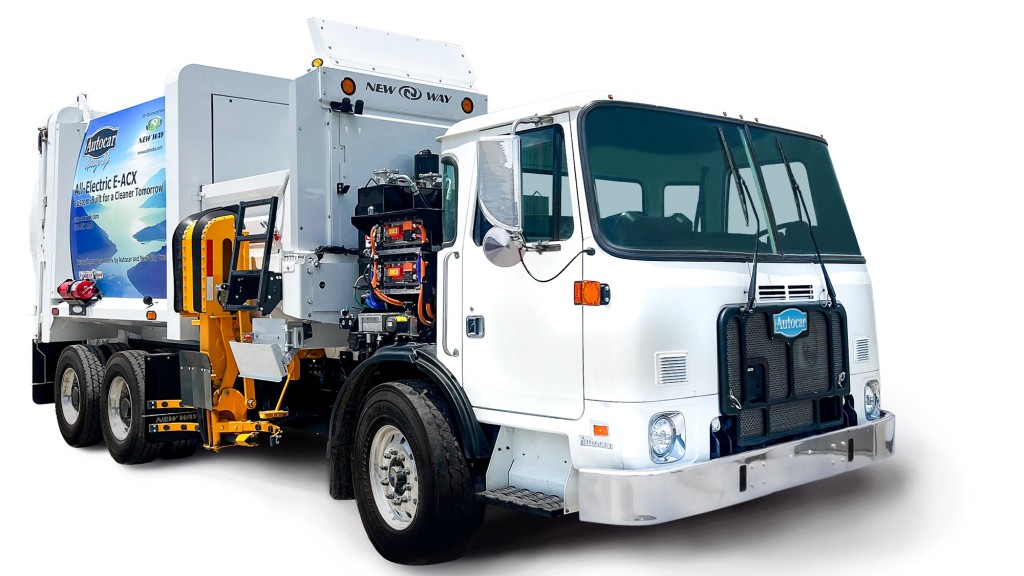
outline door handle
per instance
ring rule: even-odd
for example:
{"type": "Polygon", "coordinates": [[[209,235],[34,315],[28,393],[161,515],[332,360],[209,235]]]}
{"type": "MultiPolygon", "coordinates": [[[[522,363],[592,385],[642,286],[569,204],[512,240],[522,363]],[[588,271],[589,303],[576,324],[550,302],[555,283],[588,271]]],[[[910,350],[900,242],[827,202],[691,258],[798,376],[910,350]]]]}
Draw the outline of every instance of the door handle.
{"type": "Polygon", "coordinates": [[[453,256],[458,260],[460,256],[458,251],[452,251],[447,254],[443,261],[443,265],[444,279],[442,288],[443,290],[443,299],[444,317],[443,321],[444,327],[444,332],[442,338],[442,348],[445,354],[454,357],[459,357],[459,351],[457,348],[450,351],[447,344],[448,331],[449,332],[447,319],[452,316],[449,306],[449,292],[448,281],[449,279],[448,266],[449,259],[453,256]]]}
{"type": "Polygon", "coordinates": [[[479,315],[475,315],[466,317],[466,335],[470,338],[483,338],[485,333],[484,324],[484,317],[479,315]]]}

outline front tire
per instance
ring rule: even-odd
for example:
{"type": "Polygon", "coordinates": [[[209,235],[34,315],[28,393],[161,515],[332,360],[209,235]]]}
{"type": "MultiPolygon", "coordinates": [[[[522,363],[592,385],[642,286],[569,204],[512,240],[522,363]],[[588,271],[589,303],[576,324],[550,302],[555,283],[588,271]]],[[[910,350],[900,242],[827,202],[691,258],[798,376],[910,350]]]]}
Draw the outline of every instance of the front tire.
{"type": "Polygon", "coordinates": [[[164,443],[152,443],[147,440],[143,411],[145,404],[145,352],[135,350],[114,353],[107,362],[103,383],[103,392],[101,396],[101,419],[103,435],[110,453],[114,460],[122,464],[138,464],[152,461],[161,453],[164,443]]]}
{"type": "Polygon", "coordinates": [[[463,554],[482,523],[485,506],[475,500],[472,475],[451,425],[444,412],[445,406],[428,384],[420,381],[402,381],[383,384],[373,389],[363,403],[355,435],[352,471],[358,509],[369,539],[384,558],[400,564],[431,564],[455,559],[463,554]]]}
{"type": "Polygon", "coordinates": [[[59,358],[55,373],[54,386],[55,409],[58,426],[62,436],[67,444],[73,447],[83,447],[97,444],[102,438],[100,418],[101,412],[101,392],[103,377],[103,365],[95,347],[83,345],[72,345],[64,349],[59,358]]]}

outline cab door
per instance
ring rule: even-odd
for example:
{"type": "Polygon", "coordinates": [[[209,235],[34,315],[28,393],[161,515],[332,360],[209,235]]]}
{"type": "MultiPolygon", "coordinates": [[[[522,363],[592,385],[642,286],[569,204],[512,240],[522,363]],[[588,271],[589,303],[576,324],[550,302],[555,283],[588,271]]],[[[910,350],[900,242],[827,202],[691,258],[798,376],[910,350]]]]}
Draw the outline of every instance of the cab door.
{"type": "Polygon", "coordinates": [[[582,237],[574,171],[568,160],[566,139],[568,115],[562,114],[551,125],[519,130],[520,146],[521,200],[523,231],[527,244],[544,243],[546,251],[522,251],[522,262],[508,267],[495,266],[486,258],[481,244],[490,226],[481,213],[474,189],[470,215],[473,221],[470,232],[463,236],[461,264],[462,292],[461,352],[464,388],[474,407],[562,418],[577,418],[583,413],[582,307],[574,305],[574,282],[582,279],[582,237]]]}

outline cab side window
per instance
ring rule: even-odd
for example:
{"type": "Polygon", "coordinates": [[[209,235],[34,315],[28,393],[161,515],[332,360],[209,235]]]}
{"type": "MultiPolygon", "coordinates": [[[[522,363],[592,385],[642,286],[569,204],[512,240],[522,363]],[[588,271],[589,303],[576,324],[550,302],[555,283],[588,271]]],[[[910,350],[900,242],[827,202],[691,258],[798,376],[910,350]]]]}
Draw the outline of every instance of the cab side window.
{"type": "Polygon", "coordinates": [[[567,170],[567,161],[562,126],[556,125],[520,133],[520,161],[522,169],[522,195],[523,231],[525,239],[530,242],[563,240],[572,236],[574,229],[572,201],[567,170]]]}
{"type": "Polygon", "coordinates": [[[458,192],[457,169],[453,158],[447,157],[441,160],[442,185],[441,183],[443,246],[451,245],[457,237],[457,227],[458,219],[457,215],[458,199],[458,192]]]}
{"type": "MultiPolygon", "coordinates": [[[[574,233],[573,199],[569,185],[564,134],[561,126],[556,125],[543,128],[520,132],[521,200],[523,235],[527,242],[566,240],[574,233]]],[[[474,210],[473,239],[477,246],[482,245],[482,239],[491,226],[477,205],[474,210]]]]}

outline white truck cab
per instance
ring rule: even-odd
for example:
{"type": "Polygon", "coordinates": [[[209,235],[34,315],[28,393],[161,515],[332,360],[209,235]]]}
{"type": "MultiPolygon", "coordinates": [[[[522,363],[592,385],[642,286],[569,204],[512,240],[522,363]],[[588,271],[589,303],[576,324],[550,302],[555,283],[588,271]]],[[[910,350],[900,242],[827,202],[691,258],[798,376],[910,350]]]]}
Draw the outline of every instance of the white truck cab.
{"type": "Polygon", "coordinates": [[[442,279],[452,293],[444,299],[440,359],[459,379],[481,422],[500,424],[509,474],[488,471],[488,491],[512,487],[563,497],[564,513],[579,511],[582,520],[618,524],[658,523],[718,508],[863,465],[893,454],[893,416],[878,409],[879,378],[870,281],[823,139],[758,123],[615,100],[576,97],[478,117],[455,124],[442,139],[442,162],[457,194],[445,197],[459,224],[440,258],[442,279]]]}

